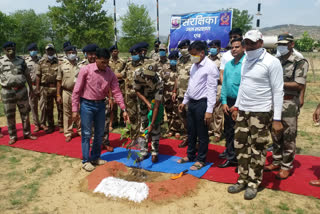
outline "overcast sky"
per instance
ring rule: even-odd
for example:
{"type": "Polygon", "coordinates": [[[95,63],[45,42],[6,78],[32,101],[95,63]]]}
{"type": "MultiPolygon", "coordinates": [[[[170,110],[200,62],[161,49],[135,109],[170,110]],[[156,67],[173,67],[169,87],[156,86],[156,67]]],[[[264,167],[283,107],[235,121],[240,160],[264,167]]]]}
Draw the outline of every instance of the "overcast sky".
{"type": "MultiPolygon", "coordinates": [[[[276,25],[285,24],[314,25],[320,25],[320,0],[262,0],[262,8],[261,27],[268,27],[276,25]]],[[[169,28],[170,18],[172,14],[180,14],[192,12],[215,11],[224,8],[237,8],[241,10],[248,10],[250,14],[255,15],[257,11],[257,6],[258,0],[159,0],[160,28],[160,35],[167,35],[169,32],[169,28]]],[[[30,9],[34,9],[36,13],[48,12],[48,6],[58,5],[55,0],[0,0],[0,10],[5,13],[9,14],[17,10],[30,9]]],[[[127,10],[127,3],[132,2],[138,4],[144,4],[148,10],[152,19],[156,22],[156,0],[116,0],[117,4],[117,10],[118,16],[124,15],[127,10]]],[[[104,7],[110,14],[113,13],[113,0],[106,0],[104,7]]],[[[254,19],[253,23],[256,23],[254,19]]]]}

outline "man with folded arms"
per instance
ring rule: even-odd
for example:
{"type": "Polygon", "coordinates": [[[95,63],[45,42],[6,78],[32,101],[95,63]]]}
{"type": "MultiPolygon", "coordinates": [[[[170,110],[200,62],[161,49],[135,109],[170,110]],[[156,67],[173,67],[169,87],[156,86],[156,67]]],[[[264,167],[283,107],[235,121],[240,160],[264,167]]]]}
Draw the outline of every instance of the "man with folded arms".
{"type": "Polygon", "coordinates": [[[108,66],[110,55],[109,50],[105,48],[98,48],[96,51],[96,62],[88,65],[81,68],[72,96],[72,116],[75,122],[81,114],[81,128],[83,164],[83,168],[87,171],[92,171],[95,169],[95,165],[101,165],[105,163],[105,161],[100,159],[102,140],[105,128],[105,96],[107,98],[110,88],[115,99],[115,100],[123,111],[123,116],[125,121],[129,122],[129,118],[125,108],[123,97],[120,90],[117,77],[108,66]],[[89,155],[91,134],[92,130],[92,123],[94,126],[94,138],[91,151],[91,155],[89,155]]]}

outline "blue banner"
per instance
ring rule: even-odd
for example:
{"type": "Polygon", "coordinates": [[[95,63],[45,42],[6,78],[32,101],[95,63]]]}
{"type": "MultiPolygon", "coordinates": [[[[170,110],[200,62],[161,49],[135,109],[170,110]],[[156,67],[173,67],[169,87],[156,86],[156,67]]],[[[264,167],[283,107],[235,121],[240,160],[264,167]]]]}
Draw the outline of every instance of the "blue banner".
{"type": "Polygon", "coordinates": [[[200,40],[205,41],[208,43],[214,40],[221,40],[221,45],[223,49],[228,45],[229,39],[229,33],[232,27],[232,12],[230,9],[229,11],[209,12],[203,12],[187,14],[177,15],[171,15],[170,39],[169,50],[176,49],[181,40],[188,39],[192,42],[196,40],[200,40]]]}

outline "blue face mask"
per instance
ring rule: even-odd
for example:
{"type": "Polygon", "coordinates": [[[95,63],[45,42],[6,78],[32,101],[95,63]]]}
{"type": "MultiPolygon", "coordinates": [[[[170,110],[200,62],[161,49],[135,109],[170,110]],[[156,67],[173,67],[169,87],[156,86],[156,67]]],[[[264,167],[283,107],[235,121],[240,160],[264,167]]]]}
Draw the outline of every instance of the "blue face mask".
{"type": "Polygon", "coordinates": [[[30,56],[36,56],[38,52],[36,51],[30,51],[30,56]]]}
{"type": "Polygon", "coordinates": [[[86,59],[87,57],[87,53],[85,51],[84,55],[86,59]]]}
{"type": "Polygon", "coordinates": [[[177,64],[177,60],[170,60],[170,65],[172,66],[176,66],[177,64]]]}
{"type": "Polygon", "coordinates": [[[210,48],[210,55],[217,55],[218,51],[218,49],[216,48],[210,48]]]}
{"type": "Polygon", "coordinates": [[[159,51],[159,54],[161,57],[166,56],[166,52],[164,51],[159,51]]]}
{"type": "Polygon", "coordinates": [[[136,55],[132,55],[131,57],[133,61],[137,61],[140,60],[140,56],[138,54],[136,55]]]}

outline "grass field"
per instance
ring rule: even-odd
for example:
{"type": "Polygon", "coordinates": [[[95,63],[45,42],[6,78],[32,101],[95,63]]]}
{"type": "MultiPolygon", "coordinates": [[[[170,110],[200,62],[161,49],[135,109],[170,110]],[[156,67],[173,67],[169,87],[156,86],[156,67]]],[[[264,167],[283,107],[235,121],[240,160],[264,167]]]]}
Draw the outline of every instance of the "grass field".
{"type": "MultiPolygon", "coordinates": [[[[230,195],[225,191],[229,185],[205,180],[201,180],[198,189],[183,198],[156,203],[148,201],[138,204],[122,200],[111,199],[98,196],[81,191],[80,185],[88,173],[81,170],[81,160],[50,154],[46,154],[3,146],[0,146],[0,213],[6,214],[17,213],[32,213],[36,214],[45,213],[120,213],[128,212],[133,213],[234,213],[242,214],[249,213],[262,213],[266,214],[277,213],[281,214],[290,213],[302,214],[311,213],[319,213],[320,207],[320,199],[293,194],[285,192],[266,189],[259,193],[256,199],[249,201],[243,200],[243,194],[230,195]]],[[[297,144],[297,153],[316,156],[320,156],[320,127],[314,127],[312,120],[312,115],[316,106],[320,101],[320,61],[319,54],[314,57],[306,54],[307,57],[313,57],[314,77],[311,68],[308,74],[305,102],[299,117],[297,144]]],[[[2,103],[0,103],[0,126],[6,126],[2,103]]],[[[224,139],[217,144],[224,145],[224,139]]],[[[17,122],[21,121],[17,113],[17,122]]]]}

